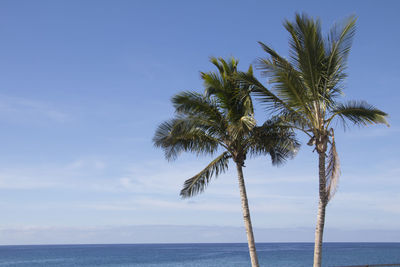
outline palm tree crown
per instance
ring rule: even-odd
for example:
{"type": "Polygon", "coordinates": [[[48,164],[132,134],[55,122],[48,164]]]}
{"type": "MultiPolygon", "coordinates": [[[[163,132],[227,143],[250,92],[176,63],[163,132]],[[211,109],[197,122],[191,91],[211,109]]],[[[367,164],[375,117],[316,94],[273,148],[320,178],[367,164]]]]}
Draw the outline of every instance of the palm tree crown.
{"type": "MultiPolygon", "coordinates": [[[[280,164],[287,158],[294,155],[298,145],[291,131],[278,126],[277,119],[268,120],[261,126],[256,126],[253,104],[250,94],[250,87],[241,86],[236,79],[238,61],[232,58],[228,62],[221,58],[211,58],[211,62],[218,68],[218,72],[200,73],[205,86],[205,93],[201,94],[194,92],[183,92],[173,97],[172,101],[176,111],[176,117],[159,125],[153,140],[156,146],[163,149],[168,160],[175,159],[182,151],[203,155],[207,154],[214,155],[222,148],[223,152],[201,171],[193,177],[184,182],[184,186],[180,193],[182,197],[190,197],[204,190],[213,175],[217,176],[228,169],[228,162],[231,157],[237,163],[243,165],[247,156],[265,155],[270,154],[273,164],[280,164]]],[[[247,73],[252,74],[251,66],[247,73]]]]}
{"type": "Polygon", "coordinates": [[[293,128],[303,131],[310,137],[309,145],[315,145],[316,152],[325,153],[329,143],[331,147],[330,159],[337,162],[331,162],[327,174],[326,196],[329,200],[333,196],[334,190],[332,184],[339,174],[332,122],[338,118],[346,128],[349,122],[360,126],[364,125],[382,123],[388,125],[386,120],[387,114],[364,101],[356,101],[340,102],[340,98],[343,94],[343,81],[348,76],[345,72],[347,65],[347,60],[355,30],[355,18],[351,17],[342,25],[334,25],[326,38],[323,37],[319,20],[314,20],[305,15],[296,14],[295,22],[285,21],[284,25],[290,36],[290,58],[286,59],[264,43],[259,42],[263,49],[270,57],[259,59],[258,66],[273,86],[271,90],[266,88],[252,75],[248,73],[239,73],[240,79],[246,84],[253,87],[253,92],[269,109],[273,114],[277,115],[293,128]]]}

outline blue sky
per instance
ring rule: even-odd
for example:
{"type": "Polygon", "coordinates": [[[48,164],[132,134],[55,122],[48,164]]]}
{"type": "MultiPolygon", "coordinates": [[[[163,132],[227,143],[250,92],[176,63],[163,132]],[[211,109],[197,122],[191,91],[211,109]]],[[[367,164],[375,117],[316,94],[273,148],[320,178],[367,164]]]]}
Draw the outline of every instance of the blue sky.
{"type": "MultiPolygon", "coordinates": [[[[287,56],[288,36],[282,25],[284,19],[293,19],[295,12],[303,12],[321,19],[324,29],[354,13],[358,18],[356,35],[349,61],[346,99],[366,100],[390,114],[390,128],[383,126],[337,130],[338,151],[341,158],[342,174],[338,192],[327,209],[327,240],[335,240],[335,231],[353,231],[351,240],[388,241],[399,241],[400,223],[400,160],[398,90],[400,67],[398,16],[400,5],[397,1],[332,1],[324,3],[319,1],[194,1],[0,1],[0,148],[0,244],[43,243],[80,243],[232,241],[230,231],[215,231],[221,227],[239,228],[237,240],[245,240],[238,189],[234,168],[211,183],[204,194],[188,200],[181,200],[178,194],[183,181],[201,169],[210,159],[184,155],[173,163],[166,162],[161,151],[154,148],[151,139],[158,124],[173,115],[170,97],[183,90],[203,90],[198,71],[214,70],[208,60],[210,56],[235,57],[240,59],[239,67],[244,70],[258,57],[265,56],[256,41],[268,43],[282,54],[287,56]],[[145,238],[132,233],[129,240],[121,235],[106,239],[104,231],[117,232],[123,227],[135,230],[144,226],[154,226],[160,234],[145,238]],[[209,231],[206,239],[198,238],[197,226],[209,231]],[[179,233],[179,229],[187,229],[186,241],[170,233],[179,233]],[[53,233],[46,237],[43,232],[53,233]]],[[[317,155],[304,145],[297,157],[280,168],[272,167],[268,159],[262,158],[248,160],[245,172],[254,227],[261,233],[267,229],[293,229],[293,241],[313,241],[312,230],[305,236],[302,229],[314,229],[317,205],[317,155]]],[[[280,241],[279,236],[260,235],[257,241],[280,241]]],[[[261,123],[266,117],[260,109],[257,117],[261,123]]]]}

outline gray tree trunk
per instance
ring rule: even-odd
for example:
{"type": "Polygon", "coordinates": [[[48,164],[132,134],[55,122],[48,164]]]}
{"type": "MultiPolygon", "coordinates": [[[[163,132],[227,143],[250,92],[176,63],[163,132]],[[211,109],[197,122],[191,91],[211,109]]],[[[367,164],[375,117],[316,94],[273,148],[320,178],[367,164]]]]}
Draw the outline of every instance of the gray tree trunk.
{"type": "Polygon", "coordinates": [[[236,163],[237,168],[239,185],[241,198],[242,207],[243,215],[247,236],[249,251],[252,267],[259,267],[258,259],[256,251],[255,243],[252,226],[250,215],[246,190],[245,185],[242,168],[242,164],[238,163],[236,163]]]}
{"type": "Polygon", "coordinates": [[[319,155],[319,202],[317,220],[316,228],[315,233],[314,259],[313,267],[321,267],[322,261],[322,250],[323,236],[325,220],[325,211],[328,200],[327,199],[326,186],[325,163],[325,159],[326,157],[325,152],[320,152],[319,155]]]}

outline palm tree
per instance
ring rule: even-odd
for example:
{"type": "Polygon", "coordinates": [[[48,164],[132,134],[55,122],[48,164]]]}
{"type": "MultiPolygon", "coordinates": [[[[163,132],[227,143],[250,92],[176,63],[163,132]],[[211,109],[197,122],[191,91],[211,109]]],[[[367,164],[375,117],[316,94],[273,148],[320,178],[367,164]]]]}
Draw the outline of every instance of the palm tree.
{"type": "MultiPolygon", "coordinates": [[[[172,101],[176,111],[176,116],[169,121],[162,123],[157,129],[153,140],[155,145],[163,149],[168,160],[175,159],[180,152],[190,152],[200,155],[212,155],[222,150],[222,153],[213,160],[201,171],[191,178],[185,181],[180,194],[185,199],[204,191],[213,176],[217,176],[227,170],[229,159],[233,160],[236,165],[238,177],[244,221],[247,235],[249,251],[252,267],[259,266],[256,251],[243,173],[244,164],[247,156],[265,155],[270,154],[273,164],[283,163],[288,157],[293,156],[298,146],[292,131],[285,128],[279,128],[276,120],[270,120],[257,127],[249,87],[242,86],[236,79],[238,61],[233,58],[227,61],[221,58],[211,58],[211,62],[217,67],[218,72],[200,73],[205,86],[205,95],[193,92],[183,92],[173,97],[172,101]]],[[[250,76],[252,72],[251,66],[247,72],[250,76]]]]}
{"type": "Polygon", "coordinates": [[[346,71],[347,60],[355,30],[355,18],[351,17],[343,23],[333,26],[325,39],[322,35],[320,21],[312,19],[305,15],[296,14],[295,22],[284,21],[284,25],[290,36],[290,59],[286,59],[268,46],[260,42],[261,46],[270,57],[258,60],[259,66],[272,85],[271,91],[265,87],[253,76],[247,73],[238,74],[245,84],[253,86],[253,92],[264,103],[268,106],[275,115],[279,114],[286,124],[307,134],[310,139],[308,145],[313,146],[319,157],[319,203],[316,229],[315,233],[314,266],[321,266],[321,254],[326,206],[334,195],[340,172],[339,158],[336,149],[332,122],[337,118],[346,126],[348,122],[361,126],[382,123],[389,125],[386,120],[388,114],[363,101],[339,102],[339,97],[342,96],[343,82],[346,77],[346,71]]]}

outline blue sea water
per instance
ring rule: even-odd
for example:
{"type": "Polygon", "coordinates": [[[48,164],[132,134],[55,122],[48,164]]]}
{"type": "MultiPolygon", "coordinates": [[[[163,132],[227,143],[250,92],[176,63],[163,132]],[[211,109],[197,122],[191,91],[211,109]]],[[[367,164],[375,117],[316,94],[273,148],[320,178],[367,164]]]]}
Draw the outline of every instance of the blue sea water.
{"type": "MultiPolygon", "coordinates": [[[[236,267],[250,266],[247,244],[144,244],[122,245],[50,245],[28,246],[0,246],[0,267],[98,267],[198,267],[202,266],[217,267],[236,267]]],[[[334,266],[393,263],[400,263],[400,243],[324,243],[323,266],[334,266]]],[[[312,266],[313,248],[313,243],[257,243],[257,249],[261,266],[274,266],[291,267],[312,266]]]]}

